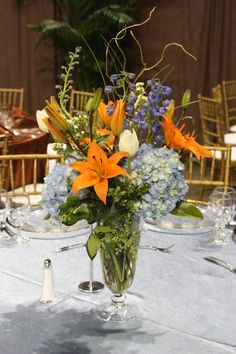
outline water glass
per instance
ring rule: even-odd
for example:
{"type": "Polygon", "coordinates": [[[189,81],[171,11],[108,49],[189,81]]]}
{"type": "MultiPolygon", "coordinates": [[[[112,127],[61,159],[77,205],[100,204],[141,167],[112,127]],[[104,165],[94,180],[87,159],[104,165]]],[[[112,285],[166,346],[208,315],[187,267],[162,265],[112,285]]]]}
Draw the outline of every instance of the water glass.
{"type": "Polygon", "coordinates": [[[225,230],[225,226],[229,223],[232,217],[233,202],[232,197],[228,194],[224,192],[214,192],[210,195],[207,209],[209,218],[215,222],[215,227],[214,238],[209,241],[212,245],[224,245],[228,243],[227,235],[228,236],[227,230],[225,230]]]}
{"type": "Polygon", "coordinates": [[[232,216],[229,224],[232,225],[236,225],[236,220],[234,220],[236,215],[235,206],[236,208],[236,190],[232,187],[216,187],[215,189],[214,187],[213,193],[216,192],[226,193],[230,195],[232,199],[233,203],[232,210],[232,216]]]}
{"type": "Polygon", "coordinates": [[[7,213],[8,205],[8,199],[6,190],[2,189],[0,189],[0,241],[8,239],[10,237],[4,232],[5,226],[7,213]]]}
{"type": "Polygon", "coordinates": [[[19,194],[10,193],[8,197],[9,208],[8,215],[8,220],[11,226],[15,228],[17,231],[15,236],[11,238],[12,242],[14,242],[18,244],[27,243],[29,240],[28,236],[22,235],[22,228],[25,223],[26,223],[29,216],[30,208],[30,204],[29,195],[25,193],[19,194]]]}

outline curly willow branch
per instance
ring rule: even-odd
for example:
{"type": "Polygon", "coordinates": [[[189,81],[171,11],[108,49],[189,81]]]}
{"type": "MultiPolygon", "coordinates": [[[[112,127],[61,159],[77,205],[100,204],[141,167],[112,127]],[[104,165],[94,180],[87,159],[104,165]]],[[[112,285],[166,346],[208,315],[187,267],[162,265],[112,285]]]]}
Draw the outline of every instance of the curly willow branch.
{"type": "Polygon", "coordinates": [[[143,25],[149,21],[151,17],[153,12],[155,11],[156,7],[154,7],[150,12],[148,18],[145,20],[143,22],[132,25],[125,27],[118,32],[116,36],[110,39],[106,48],[106,72],[107,70],[107,59],[109,51],[109,47],[112,41],[115,41],[116,45],[120,52],[123,58],[124,63],[123,66],[123,70],[125,71],[126,62],[126,58],[124,52],[118,43],[118,41],[123,39],[125,37],[127,30],[132,28],[139,27],[143,25]]]}
{"type": "Polygon", "coordinates": [[[130,31],[130,33],[132,37],[138,46],[140,54],[140,59],[143,66],[146,67],[146,63],[144,61],[144,57],[142,47],[140,43],[136,37],[135,36],[133,32],[134,31],[130,31]]]}
{"type": "Polygon", "coordinates": [[[152,70],[153,69],[157,66],[163,61],[165,52],[167,48],[172,47],[170,46],[175,46],[180,47],[183,51],[185,53],[189,56],[193,58],[195,60],[197,60],[195,56],[190,53],[181,45],[177,43],[173,42],[172,43],[168,43],[168,44],[164,46],[161,56],[161,58],[153,65],[149,67],[144,67],[137,76],[135,82],[136,82],[141,75],[146,71],[152,70]]]}

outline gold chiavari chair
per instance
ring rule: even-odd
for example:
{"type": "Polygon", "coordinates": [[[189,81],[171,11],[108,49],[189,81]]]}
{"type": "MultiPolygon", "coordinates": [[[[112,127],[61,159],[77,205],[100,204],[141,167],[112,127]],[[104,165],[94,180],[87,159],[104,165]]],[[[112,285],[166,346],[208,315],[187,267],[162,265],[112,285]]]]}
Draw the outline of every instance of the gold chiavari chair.
{"type": "MultiPolygon", "coordinates": [[[[8,153],[8,152],[9,132],[5,131],[4,133],[0,134],[0,138],[1,154],[3,155],[7,155],[8,153]]],[[[6,180],[6,171],[7,165],[6,161],[3,160],[2,162],[0,159],[0,165],[1,175],[2,177],[0,183],[0,189],[5,188],[6,180]]]]}
{"type": "Polygon", "coordinates": [[[25,88],[0,88],[0,108],[3,108],[10,109],[13,107],[19,108],[21,110],[23,109],[24,89],[25,88]]]}
{"type": "MultiPolygon", "coordinates": [[[[24,155],[4,155],[0,156],[0,163],[5,162],[6,168],[6,175],[5,184],[8,183],[7,189],[15,194],[19,194],[26,193],[30,196],[31,203],[36,205],[40,198],[43,182],[43,178],[47,176],[49,172],[49,164],[51,160],[59,162],[64,162],[64,156],[57,154],[26,154],[24,155]],[[20,183],[21,187],[16,189],[16,179],[20,183]],[[28,183],[29,179],[29,175],[32,183],[28,183]],[[37,196],[36,199],[32,197],[37,196]]],[[[3,170],[1,167],[0,174],[0,185],[4,185],[4,179],[3,170]]]]}
{"type": "Polygon", "coordinates": [[[201,127],[202,133],[203,144],[205,145],[214,146],[223,145],[224,143],[225,124],[222,115],[222,106],[221,101],[211,98],[205,97],[199,94],[198,97],[199,102],[200,120],[201,127]]]}
{"type": "Polygon", "coordinates": [[[216,86],[212,88],[212,94],[213,98],[222,102],[223,100],[222,95],[222,91],[221,84],[220,84],[216,85],[216,86]]]}
{"type": "Polygon", "coordinates": [[[73,89],[71,90],[70,101],[70,106],[69,110],[71,114],[74,114],[80,112],[85,112],[86,110],[85,108],[88,101],[88,100],[94,96],[94,93],[89,92],[77,91],[73,89]]]}
{"type": "Polygon", "coordinates": [[[188,192],[187,198],[192,198],[194,193],[200,196],[200,200],[204,199],[203,198],[203,194],[206,188],[210,191],[217,186],[221,186],[226,187],[229,185],[230,172],[231,146],[204,146],[212,152],[212,158],[201,157],[200,161],[195,160],[191,154],[190,159],[185,171],[185,176],[186,182],[190,187],[189,194],[188,192]],[[196,187],[194,192],[194,186],[196,187]]]}
{"type": "Polygon", "coordinates": [[[224,110],[226,125],[226,132],[230,131],[235,132],[236,132],[236,80],[232,80],[230,81],[222,81],[222,90],[223,98],[224,110]]]}

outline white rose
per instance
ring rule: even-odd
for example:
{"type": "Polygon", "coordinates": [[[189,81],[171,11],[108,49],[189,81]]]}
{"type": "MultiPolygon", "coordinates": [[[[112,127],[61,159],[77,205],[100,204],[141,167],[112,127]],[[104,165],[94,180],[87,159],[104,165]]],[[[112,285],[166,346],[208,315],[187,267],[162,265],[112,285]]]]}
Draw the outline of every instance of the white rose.
{"type": "Polygon", "coordinates": [[[132,132],[129,130],[125,130],[120,134],[119,145],[118,144],[120,152],[121,151],[128,152],[130,157],[134,156],[137,152],[139,148],[139,142],[135,130],[132,131],[132,132]]]}
{"type": "Polygon", "coordinates": [[[48,116],[45,110],[44,109],[42,110],[37,110],[36,112],[36,116],[37,122],[39,127],[42,131],[49,132],[49,129],[48,128],[43,121],[44,118],[48,116]]]}

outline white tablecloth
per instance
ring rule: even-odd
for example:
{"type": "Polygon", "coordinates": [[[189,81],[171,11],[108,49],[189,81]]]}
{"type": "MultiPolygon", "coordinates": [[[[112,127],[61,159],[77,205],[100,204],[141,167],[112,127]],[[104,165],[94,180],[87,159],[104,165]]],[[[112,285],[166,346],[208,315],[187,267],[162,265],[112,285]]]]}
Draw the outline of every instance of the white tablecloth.
{"type": "MultiPolygon", "coordinates": [[[[58,247],[85,240],[85,235],[68,239],[42,240],[33,239],[27,244],[0,250],[0,354],[72,353],[85,354],[92,353],[159,354],[210,354],[236,353],[236,275],[221,267],[203,260],[203,256],[212,255],[220,257],[236,264],[236,245],[233,240],[226,246],[206,251],[200,249],[199,244],[210,235],[185,235],[163,234],[145,230],[140,243],[162,246],[176,243],[169,254],[140,249],[135,279],[127,295],[128,301],[139,306],[143,319],[142,326],[136,330],[124,332],[104,330],[102,323],[96,319],[93,313],[94,308],[110,299],[110,292],[107,288],[101,293],[94,295],[84,294],[78,291],[78,285],[81,281],[88,280],[88,261],[85,248],[77,249],[57,254],[53,250],[58,247]],[[52,262],[57,301],[49,305],[40,303],[43,262],[45,258],[50,258],[52,262]]],[[[94,263],[95,280],[102,280],[98,256],[94,263]]]]}

